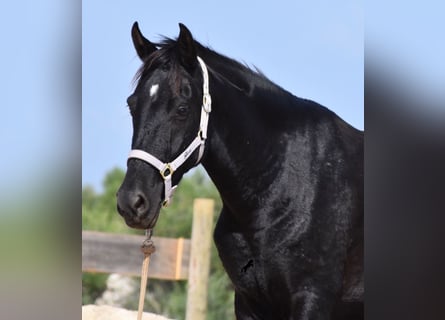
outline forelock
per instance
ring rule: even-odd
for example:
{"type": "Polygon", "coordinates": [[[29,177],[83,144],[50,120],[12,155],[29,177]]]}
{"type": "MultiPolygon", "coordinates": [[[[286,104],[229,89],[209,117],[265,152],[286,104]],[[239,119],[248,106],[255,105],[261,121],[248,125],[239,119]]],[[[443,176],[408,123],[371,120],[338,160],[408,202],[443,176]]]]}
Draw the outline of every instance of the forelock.
{"type": "Polygon", "coordinates": [[[176,41],[169,38],[165,38],[159,43],[155,44],[158,48],[158,50],[154,51],[143,63],[137,72],[133,80],[133,84],[137,85],[157,69],[159,68],[168,67],[169,71],[167,76],[170,84],[173,90],[177,93],[179,93],[181,82],[181,75],[179,71],[180,66],[178,57],[176,51],[176,41]]]}

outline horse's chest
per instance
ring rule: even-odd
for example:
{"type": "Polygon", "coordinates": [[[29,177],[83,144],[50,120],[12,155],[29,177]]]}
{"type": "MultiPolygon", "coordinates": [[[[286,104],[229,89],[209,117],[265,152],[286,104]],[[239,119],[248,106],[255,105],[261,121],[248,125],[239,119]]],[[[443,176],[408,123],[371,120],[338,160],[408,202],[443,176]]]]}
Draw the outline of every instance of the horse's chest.
{"type": "Polygon", "coordinates": [[[221,236],[215,236],[215,242],[218,249],[219,255],[226,271],[234,285],[237,292],[242,293],[247,293],[255,295],[259,294],[265,290],[266,277],[267,271],[263,260],[262,259],[263,253],[257,246],[253,246],[251,242],[243,235],[238,233],[228,233],[221,236]]]}

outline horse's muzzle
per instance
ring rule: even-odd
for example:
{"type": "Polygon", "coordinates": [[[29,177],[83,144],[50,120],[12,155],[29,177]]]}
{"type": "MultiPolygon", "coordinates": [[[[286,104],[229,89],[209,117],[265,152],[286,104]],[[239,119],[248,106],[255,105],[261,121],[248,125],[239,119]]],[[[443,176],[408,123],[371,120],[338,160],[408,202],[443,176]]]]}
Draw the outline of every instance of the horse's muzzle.
{"type": "Polygon", "coordinates": [[[126,191],[120,190],[117,194],[117,209],[119,213],[125,220],[126,224],[130,227],[134,228],[141,229],[153,228],[156,223],[159,213],[159,208],[150,208],[150,204],[146,196],[142,192],[138,191],[126,191]],[[154,211],[149,209],[156,209],[154,211]]]}

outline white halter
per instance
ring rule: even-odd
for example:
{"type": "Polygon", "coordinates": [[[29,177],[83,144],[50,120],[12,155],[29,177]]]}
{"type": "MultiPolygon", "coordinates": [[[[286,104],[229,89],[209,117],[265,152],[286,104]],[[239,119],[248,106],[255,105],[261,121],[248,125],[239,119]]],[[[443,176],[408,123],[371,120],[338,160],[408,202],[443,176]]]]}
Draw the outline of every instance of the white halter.
{"type": "Polygon", "coordinates": [[[167,206],[171,201],[172,197],[177,185],[172,186],[172,175],[192,154],[199,146],[199,155],[196,163],[197,165],[203,156],[205,141],[207,137],[207,129],[209,117],[211,110],[211,97],[209,91],[209,84],[207,67],[202,59],[198,56],[197,58],[202,70],[203,80],[203,102],[201,111],[200,126],[196,137],[190,144],[177,158],[170,162],[165,163],[161,161],[154,156],[142,150],[134,149],[130,151],[128,159],[134,158],[142,160],[150,164],[159,170],[160,174],[164,181],[164,197],[163,206],[167,206]]]}

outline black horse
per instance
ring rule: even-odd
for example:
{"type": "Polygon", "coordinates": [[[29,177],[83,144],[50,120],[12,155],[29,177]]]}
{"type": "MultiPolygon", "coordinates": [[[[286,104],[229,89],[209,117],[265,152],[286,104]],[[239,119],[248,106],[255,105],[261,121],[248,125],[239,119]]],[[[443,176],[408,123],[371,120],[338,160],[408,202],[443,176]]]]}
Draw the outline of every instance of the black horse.
{"type": "Polygon", "coordinates": [[[146,229],[154,227],[162,205],[169,202],[174,188],[189,169],[201,162],[221,194],[223,206],[214,234],[214,239],[224,267],[233,283],[235,291],[235,310],[237,319],[362,319],[363,313],[363,133],[353,128],[328,109],[312,101],[296,97],[273,83],[262,74],[199,44],[184,25],[180,24],[180,34],[176,40],[166,38],[156,45],[143,37],[136,22],[132,29],[133,44],[143,64],[137,75],[138,79],[135,91],[128,99],[134,129],[127,173],[117,195],[118,210],[130,227],[146,229]]]}

